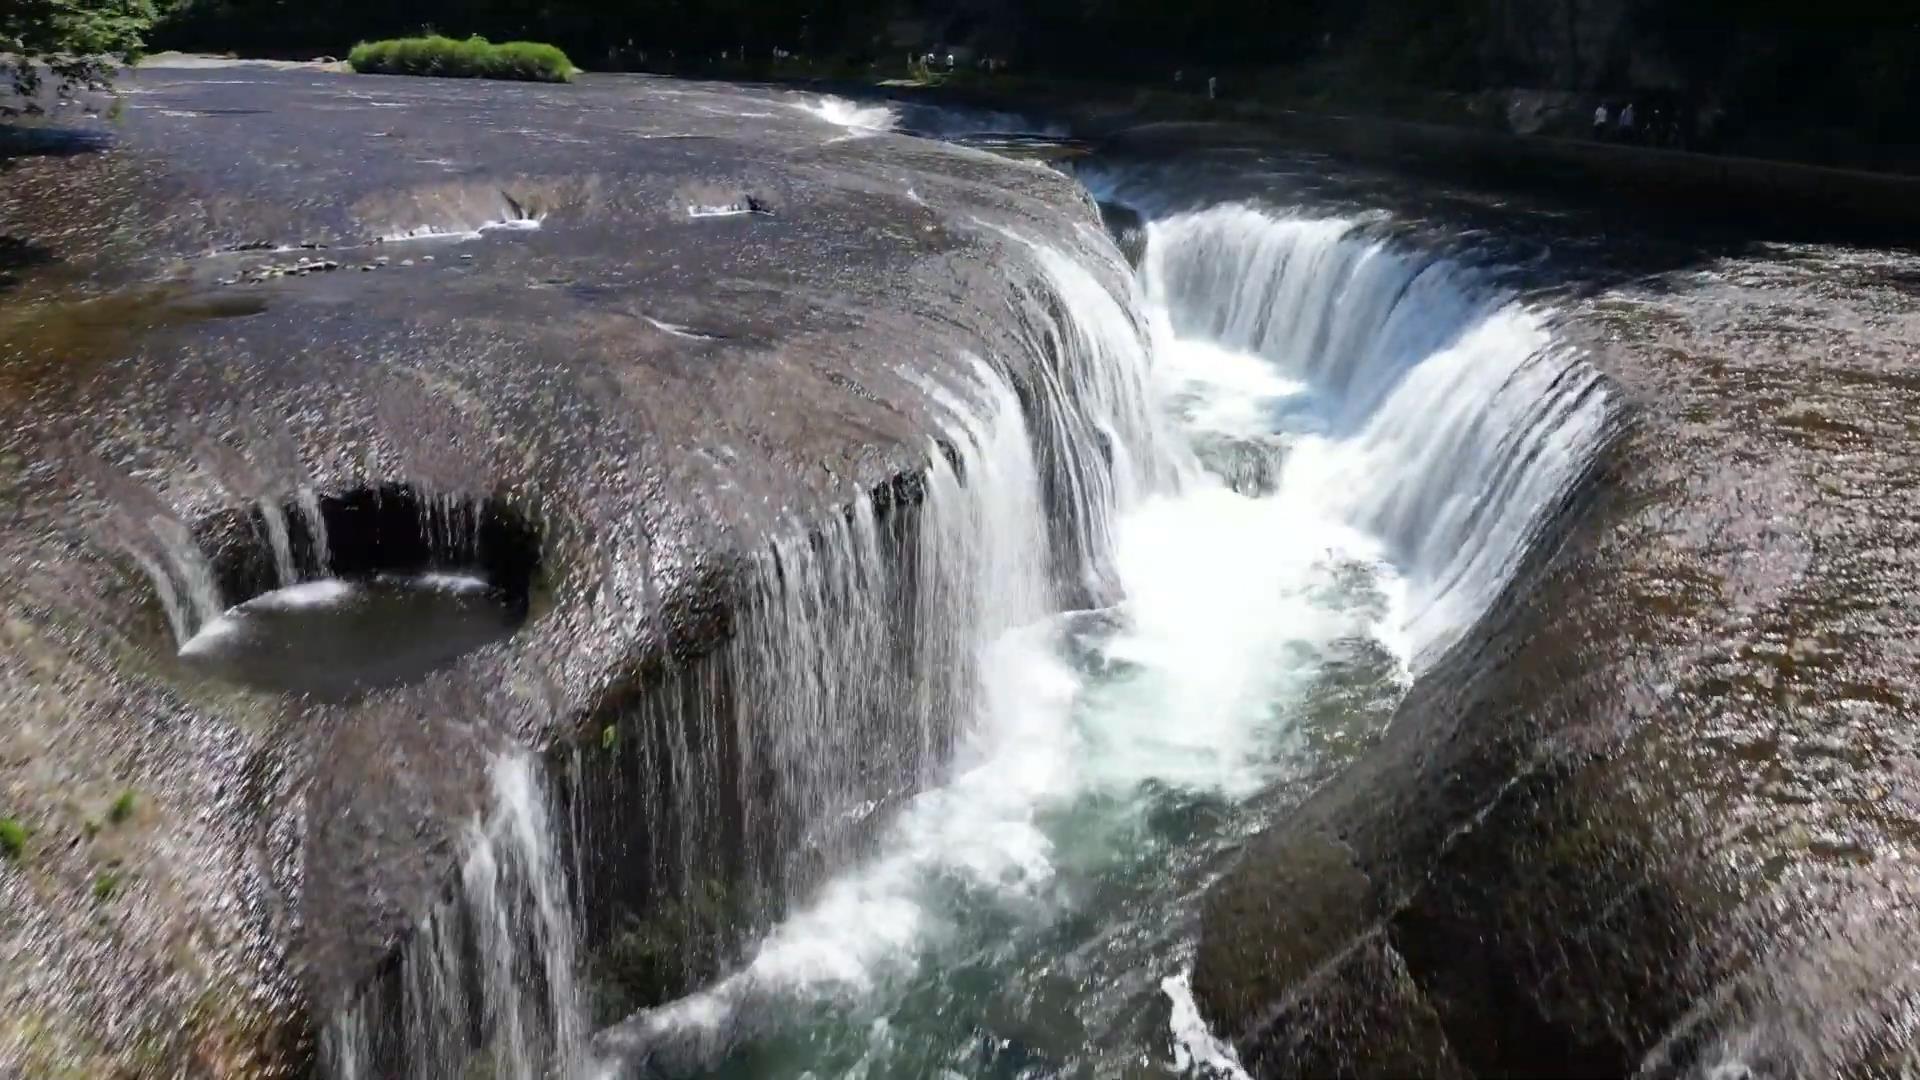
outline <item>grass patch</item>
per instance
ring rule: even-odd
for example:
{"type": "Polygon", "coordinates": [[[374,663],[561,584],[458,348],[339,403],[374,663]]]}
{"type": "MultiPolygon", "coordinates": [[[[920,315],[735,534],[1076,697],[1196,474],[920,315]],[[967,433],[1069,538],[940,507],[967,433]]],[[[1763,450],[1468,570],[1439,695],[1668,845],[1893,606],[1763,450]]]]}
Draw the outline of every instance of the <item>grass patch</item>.
{"type": "Polygon", "coordinates": [[[477,35],[464,40],[435,36],[386,40],[357,44],[347,57],[351,68],[360,73],[482,78],[554,82],[569,82],[577,70],[559,48],[547,44],[519,41],[494,44],[477,35]]]}
{"type": "Polygon", "coordinates": [[[95,902],[104,903],[110,900],[118,893],[121,883],[121,873],[109,870],[98,874],[93,881],[92,892],[95,902]]]}
{"type": "Polygon", "coordinates": [[[0,818],[0,855],[8,859],[19,859],[24,853],[30,830],[15,818],[0,818]]]}
{"type": "Polygon", "coordinates": [[[128,789],[120,793],[111,805],[108,812],[108,820],[113,824],[117,825],[123,823],[131,817],[136,807],[136,794],[134,790],[128,789]]]}

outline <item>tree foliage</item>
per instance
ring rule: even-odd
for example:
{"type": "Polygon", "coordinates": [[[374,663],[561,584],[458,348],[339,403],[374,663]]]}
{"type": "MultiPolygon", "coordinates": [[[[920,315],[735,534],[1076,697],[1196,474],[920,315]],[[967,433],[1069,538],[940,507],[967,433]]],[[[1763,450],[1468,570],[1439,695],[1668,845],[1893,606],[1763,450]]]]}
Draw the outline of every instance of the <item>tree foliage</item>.
{"type": "MultiPolygon", "coordinates": [[[[1852,140],[1920,140],[1920,11],[1883,0],[1637,0],[689,0],[235,0],[162,0],[171,10],[160,31],[169,45],[225,51],[339,55],[355,41],[434,32],[553,42],[585,66],[686,70],[720,56],[764,62],[775,49],[858,63],[903,55],[909,49],[970,45],[1027,73],[1163,83],[1185,70],[1194,86],[1216,72],[1235,93],[1259,79],[1325,90],[1328,98],[1374,89],[1461,91],[1521,87],[1621,96],[1661,91],[1676,103],[1722,116],[1729,131],[1831,131],[1852,140]],[[888,24],[899,18],[921,28],[915,41],[892,41],[888,24]]],[[[147,0],[0,0],[32,10],[126,10],[147,0]]]]}
{"type": "Polygon", "coordinates": [[[134,60],[144,45],[143,37],[156,16],[151,0],[0,0],[0,76],[10,79],[17,102],[3,107],[35,109],[44,84],[50,79],[61,91],[80,86],[104,86],[119,65],[134,60]]]}
{"type": "Polygon", "coordinates": [[[821,57],[857,57],[871,52],[893,10],[892,0],[470,0],[413,0],[405,5],[376,0],[179,0],[162,24],[164,43],[184,48],[339,55],[357,41],[412,36],[427,30],[457,37],[480,35],[495,40],[549,41],[589,68],[637,63],[642,52],[651,60],[664,60],[669,53],[714,56],[722,52],[768,58],[775,47],[821,57]]]}

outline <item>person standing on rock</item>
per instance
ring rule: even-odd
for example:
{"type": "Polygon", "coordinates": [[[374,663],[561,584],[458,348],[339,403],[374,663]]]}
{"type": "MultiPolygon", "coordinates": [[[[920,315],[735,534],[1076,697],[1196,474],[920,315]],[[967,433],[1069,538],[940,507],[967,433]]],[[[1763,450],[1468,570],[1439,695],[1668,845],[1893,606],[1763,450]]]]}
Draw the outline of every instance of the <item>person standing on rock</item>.
{"type": "Polygon", "coordinates": [[[1603,140],[1607,137],[1607,127],[1611,118],[1607,104],[1603,102],[1596,107],[1593,116],[1593,134],[1596,139],[1603,140]]]}

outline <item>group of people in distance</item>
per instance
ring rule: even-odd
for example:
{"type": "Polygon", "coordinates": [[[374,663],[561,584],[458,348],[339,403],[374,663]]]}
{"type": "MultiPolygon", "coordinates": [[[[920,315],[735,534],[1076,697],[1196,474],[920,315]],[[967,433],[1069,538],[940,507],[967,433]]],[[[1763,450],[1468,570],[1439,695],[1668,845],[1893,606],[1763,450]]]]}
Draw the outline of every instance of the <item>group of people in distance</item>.
{"type": "Polygon", "coordinates": [[[1634,102],[1628,102],[1615,111],[1603,100],[1594,110],[1592,121],[1593,136],[1598,140],[1678,148],[1683,144],[1683,134],[1678,113],[1655,106],[1643,117],[1634,102]]]}

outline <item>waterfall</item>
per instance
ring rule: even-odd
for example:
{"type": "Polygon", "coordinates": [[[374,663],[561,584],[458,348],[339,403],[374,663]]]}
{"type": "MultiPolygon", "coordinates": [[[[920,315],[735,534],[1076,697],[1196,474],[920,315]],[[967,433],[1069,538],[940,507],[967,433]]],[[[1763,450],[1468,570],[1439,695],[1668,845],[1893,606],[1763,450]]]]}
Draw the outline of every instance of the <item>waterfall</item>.
{"type": "Polygon", "coordinates": [[[376,1076],[401,1080],[455,1080],[474,1075],[520,1080],[572,1075],[585,1019],[576,978],[576,921],[548,805],[549,795],[530,756],[516,751],[495,759],[490,771],[493,805],[489,816],[472,824],[457,895],[425,919],[404,954],[396,985],[376,984],[332,1018],[321,1040],[330,1075],[342,1080],[376,1076]]]}
{"type": "Polygon", "coordinates": [[[256,505],[269,539],[269,545],[274,561],[277,583],[284,588],[299,582],[299,573],[295,565],[292,549],[288,519],[284,508],[276,498],[262,497],[256,500],[256,505]]]}
{"type": "Polygon", "coordinates": [[[158,541],[162,555],[160,562],[148,556],[136,557],[155,583],[168,609],[168,614],[178,642],[187,640],[189,628],[196,629],[217,618],[223,607],[210,565],[186,525],[169,513],[163,512],[148,517],[147,524],[152,536],[158,541]],[[176,597],[174,582],[185,602],[176,597]]]}
{"type": "MultiPolygon", "coordinates": [[[[916,1075],[969,1041],[1023,1043],[1025,1019],[1007,1015],[1072,970],[1076,1006],[1098,1010],[1100,980],[1132,981],[1171,1004],[1173,1067],[1240,1076],[1231,1051],[1204,1028],[1186,988],[1193,899],[1205,876],[1164,882],[1155,823],[1167,819],[1184,844],[1230,850],[1244,823],[1201,842],[1179,822],[1193,804],[1237,806],[1279,782],[1339,764],[1385,722],[1412,669],[1451,643],[1481,614],[1594,458],[1608,418],[1598,376],[1555,342],[1550,317],[1494,290],[1469,268],[1370,240],[1350,221],[1290,221],[1234,206],[1153,223],[1139,285],[1101,285],[1100,268],[1036,245],[1041,277],[1014,308],[1029,351],[1048,362],[1025,379],[983,371],[984,395],[946,395],[961,469],[934,464],[927,509],[964,509],[927,534],[963,548],[987,540],[1003,546],[963,576],[921,587],[977,597],[995,617],[970,611],[912,632],[941,639],[945,664],[914,668],[915,679],[963,670],[968,690],[951,698],[954,747],[938,777],[915,793],[866,851],[780,920],[741,966],[713,986],[622,1022],[596,1040],[602,1075],[691,1075],[775,1058],[792,1071],[916,1075]],[[1111,933],[1085,927],[1087,895],[1113,889],[1111,933]],[[1373,703],[1325,717],[1324,695],[1373,703]],[[1185,440],[1163,429],[1161,409],[1177,416],[1185,440]],[[1098,611],[1060,611],[1075,600],[1113,605],[1098,611]]],[[[1097,1073],[1138,1063],[1091,1026],[1079,1044],[1034,1066],[1043,1073],[1075,1061],[1097,1073]]]]}
{"type": "MultiPolygon", "coordinates": [[[[1265,366],[1254,377],[1278,381],[1239,396],[1291,417],[1298,433],[1275,450],[1281,486],[1306,494],[1384,544],[1412,588],[1404,632],[1418,657],[1432,658],[1466,631],[1498,594],[1550,514],[1593,462],[1609,421],[1606,395],[1598,373],[1556,342],[1549,318],[1486,283],[1471,267],[1371,238],[1351,219],[1287,219],[1245,205],[1226,205],[1152,222],[1142,271],[1157,328],[1158,353],[1190,366],[1198,349],[1213,366],[1255,358],[1265,366]]],[[[1215,433],[1233,441],[1237,433],[1217,426],[1215,433]]]]}
{"type": "MultiPolygon", "coordinates": [[[[368,993],[326,1034],[335,1076],[378,1064],[381,1073],[436,1080],[467,1060],[488,1061],[499,1076],[560,1068],[566,1047],[581,1047],[575,1012],[529,997],[535,987],[557,985],[564,952],[532,945],[564,937],[545,913],[567,911],[530,891],[536,872],[559,897],[574,883],[591,917],[567,939],[591,941],[600,960],[581,971],[573,998],[630,1011],[666,985],[726,966],[737,933],[779,926],[730,986],[779,984],[858,961],[822,953],[839,947],[792,928],[829,923],[829,933],[861,934],[865,916],[886,913],[863,903],[838,909],[849,921],[791,911],[861,861],[895,829],[926,827],[925,791],[940,791],[956,761],[1003,754],[1018,740],[980,725],[1012,711],[984,703],[1008,690],[995,668],[1007,655],[1003,642],[1101,579],[1114,518],[1162,477],[1180,469],[1148,398],[1144,326],[1083,266],[1043,245],[1031,244],[1037,274],[1008,293],[1021,355],[955,357],[938,380],[917,363],[900,368],[943,420],[923,450],[925,470],[853,496],[828,514],[790,522],[744,559],[727,642],[715,652],[658,671],[577,756],[568,783],[572,828],[546,841],[576,845],[565,858],[504,840],[541,832],[496,775],[496,818],[472,837],[460,898],[427,918],[404,952],[398,984],[368,993]],[[1076,319],[1077,308],[1100,303],[1096,322],[1076,319]],[[405,1019],[397,1031],[378,1019],[391,1012],[405,1019]]],[[[994,859],[995,833],[970,831],[969,821],[1016,835],[1018,824],[950,814],[951,846],[994,859]]],[[[424,527],[455,543],[463,521],[426,503],[424,527]]],[[[1130,280],[1108,247],[1112,280],[1130,280]]],[[[982,777],[1018,772],[1010,760],[982,777]]],[[[882,890],[880,909],[905,901],[882,890]]]]}
{"type": "Polygon", "coordinates": [[[297,501],[308,529],[313,561],[319,572],[324,576],[330,571],[332,563],[331,547],[326,523],[322,510],[318,494],[312,486],[302,483],[296,490],[297,501]]]}
{"type": "MultiPolygon", "coordinates": [[[[848,559],[843,580],[823,583],[810,574],[786,574],[757,601],[759,629],[741,645],[735,662],[764,673],[749,682],[767,716],[740,715],[742,722],[786,731],[777,741],[778,763],[812,770],[781,781],[808,797],[773,800],[779,807],[808,806],[825,819],[832,808],[862,805],[845,785],[851,763],[869,761],[874,739],[896,741],[912,764],[904,808],[885,828],[888,838],[932,830],[940,841],[904,846],[882,837],[880,857],[849,876],[845,858],[808,904],[775,927],[742,969],[706,991],[636,1018],[600,1041],[612,1070],[625,1058],[698,1063],[743,1029],[768,1020],[760,1008],[795,986],[831,983],[861,986],[910,953],[914,938],[926,930],[913,894],[941,856],[964,855],[985,873],[1019,874],[1028,854],[1017,816],[1025,786],[1044,778],[1022,779],[1013,732],[983,730],[980,720],[1015,715],[986,701],[1010,690],[997,665],[1020,659],[1000,646],[1009,633],[1042,620],[1058,606],[1059,590],[1052,574],[1047,507],[1026,412],[1010,381],[992,365],[976,360],[973,381],[950,388],[927,382],[926,391],[949,416],[943,438],[957,450],[958,468],[931,444],[922,513],[910,559],[912,613],[892,643],[869,642],[889,624],[878,616],[858,628],[843,604],[816,604],[812,598],[872,593],[886,560],[861,568],[848,559]],[[847,731],[850,698],[870,694],[883,706],[874,732],[847,731]],[[910,659],[895,675],[865,682],[857,669],[904,647],[910,659]],[[998,808],[967,796],[1001,784],[1011,797],[998,808]],[[955,766],[976,779],[959,787],[935,779],[955,766]],[[776,700],[756,695],[784,690],[776,700]]],[[[841,535],[858,543],[870,532],[863,524],[841,535]]]]}
{"type": "MultiPolygon", "coordinates": [[[[1154,864],[1151,821],[1198,798],[1237,806],[1318,751],[1296,734],[1329,670],[1391,702],[1408,669],[1448,646],[1483,612],[1596,454],[1608,417],[1599,377],[1556,342],[1551,318],[1488,286],[1469,267],[1396,248],[1341,220],[1290,220],[1232,205],[1153,221],[1137,280],[1103,240],[1073,252],[1011,236],[1033,270],[1007,296],[1019,356],[959,357],[943,377],[903,364],[941,419],[923,469],[782,528],[743,558],[727,644],[703,656],[671,662],[613,706],[567,778],[572,829],[553,834],[527,760],[496,771],[495,814],[473,836],[460,898],[430,916],[405,954],[398,987],[367,995],[326,1034],[335,1075],[451,1076],[474,1060],[503,1075],[701,1071],[826,1001],[886,1028],[891,1003],[930,993],[922,955],[986,926],[1014,935],[1006,963],[1020,964],[1084,898],[1088,837],[1145,844],[1109,857],[1119,867],[1154,864]],[[588,1001],[619,1022],[585,1044],[588,1001]]],[[[1198,1024],[1178,970],[1188,903],[1177,900],[1167,928],[1123,971],[1172,1001],[1181,1054],[1230,1072],[1231,1055],[1198,1024]]],[[[893,1058],[822,1040],[822,1070],[893,1058]]],[[[1366,729],[1340,729],[1330,745],[1364,746],[1366,729]]],[[[963,955],[1003,952],[1005,942],[975,941],[963,955]]]]}
{"type": "Polygon", "coordinates": [[[224,608],[211,566],[189,529],[152,490],[116,470],[92,454],[76,449],[72,457],[79,471],[88,480],[103,511],[93,530],[102,547],[124,552],[147,577],[160,601],[176,641],[184,643],[200,628],[218,618],[224,608]]]}

